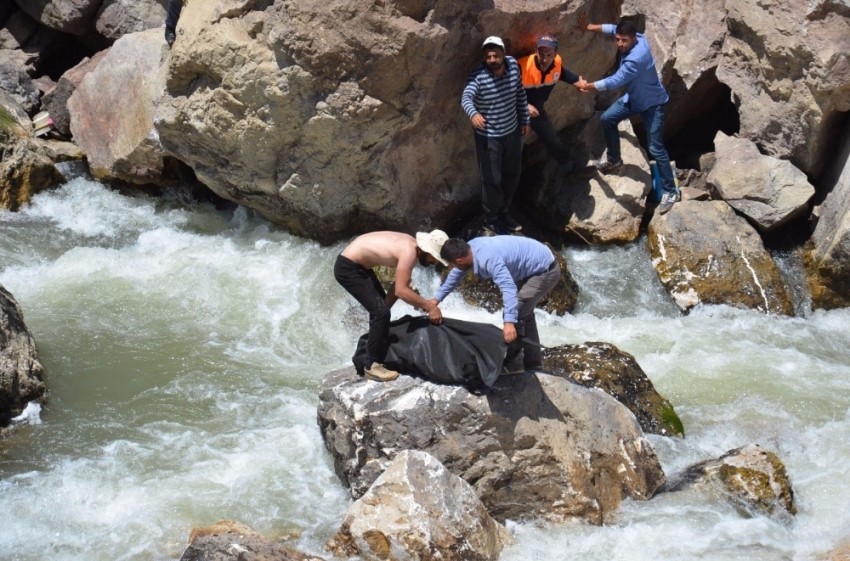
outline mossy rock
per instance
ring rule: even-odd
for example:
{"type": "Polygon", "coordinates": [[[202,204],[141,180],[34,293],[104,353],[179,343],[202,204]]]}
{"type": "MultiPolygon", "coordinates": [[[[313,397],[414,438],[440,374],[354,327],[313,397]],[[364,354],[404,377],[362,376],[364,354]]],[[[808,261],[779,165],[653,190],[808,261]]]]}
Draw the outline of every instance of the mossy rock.
{"type": "Polygon", "coordinates": [[[741,516],[751,517],[759,514],[781,518],[797,514],[793,489],[784,464],[776,454],[756,444],[751,445],[731,450],[716,459],[703,461],[689,467],[670,481],[667,491],[679,491],[690,488],[713,490],[734,506],[741,516]]]}
{"type": "Polygon", "coordinates": [[[633,356],[620,350],[615,345],[599,342],[588,342],[580,345],[565,345],[544,349],[543,354],[543,366],[545,371],[570,379],[583,386],[599,388],[609,394],[622,403],[632,411],[643,431],[647,433],[684,437],[684,428],[671,403],[657,392],[654,386],[633,356]]]}

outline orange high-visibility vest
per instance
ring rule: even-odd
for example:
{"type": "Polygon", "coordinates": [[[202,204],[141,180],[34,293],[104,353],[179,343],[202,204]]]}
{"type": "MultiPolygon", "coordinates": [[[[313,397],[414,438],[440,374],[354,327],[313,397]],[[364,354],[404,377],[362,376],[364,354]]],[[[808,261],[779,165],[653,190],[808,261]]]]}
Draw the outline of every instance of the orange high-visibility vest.
{"type": "Polygon", "coordinates": [[[542,72],[538,67],[536,61],[537,56],[534,54],[522,58],[518,62],[522,72],[522,80],[524,88],[535,88],[549,86],[555,86],[560,79],[562,71],[562,60],[559,54],[555,55],[553,64],[549,71],[544,76],[542,72]]]}

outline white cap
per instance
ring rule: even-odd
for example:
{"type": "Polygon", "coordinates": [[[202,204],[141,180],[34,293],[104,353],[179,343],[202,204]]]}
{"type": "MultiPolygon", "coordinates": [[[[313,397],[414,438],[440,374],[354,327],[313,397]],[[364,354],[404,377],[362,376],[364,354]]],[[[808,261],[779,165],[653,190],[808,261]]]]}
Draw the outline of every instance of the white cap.
{"type": "Polygon", "coordinates": [[[440,254],[442,248],[444,244],[448,239],[447,234],[439,229],[436,229],[430,232],[417,232],[416,237],[417,246],[424,251],[432,256],[445,266],[448,266],[448,262],[443,259],[440,254]]]}
{"type": "Polygon", "coordinates": [[[496,36],[488,36],[484,41],[482,45],[482,49],[491,46],[500,47],[503,51],[505,48],[504,43],[500,37],[496,36]]]}

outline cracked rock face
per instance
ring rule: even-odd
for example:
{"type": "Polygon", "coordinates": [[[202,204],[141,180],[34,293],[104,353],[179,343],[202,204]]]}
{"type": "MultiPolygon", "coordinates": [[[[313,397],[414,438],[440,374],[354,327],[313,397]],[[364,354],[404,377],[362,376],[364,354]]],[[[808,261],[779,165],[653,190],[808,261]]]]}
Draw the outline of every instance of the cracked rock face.
{"type": "Polygon", "coordinates": [[[757,232],[724,201],[681,201],[666,215],[655,215],[649,225],[648,244],[654,267],[660,279],[679,307],[685,312],[700,304],[723,304],[757,310],[766,313],[793,315],[793,303],[776,263],[765,248],[757,232]]]}
{"type": "Polygon", "coordinates": [[[329,373],[320,387],[319,425],[327,447],[334,457],[335,471],[354,497],[360,497],[402,450],[422,450],[432,455],[456,475],[470,483],[495,520],[544,518],[559,521],[577,516],[598,525],[614,514],[624,498],[650,499],[666,480],[656,455],[628,408],[598,389],[585,388],[563,378],[542,373],[500,377],[493,391],[477,396],[459,386],[439,385],[404,375],[391,383],[380,384],[358,377],[352,367],[329,373]]]}
{"type": "Polygon", "coordinates": [[[432,456],[424,452],[407,450],[397,455],[394,461],[361,498],[354,502],[345,514],[340,530],[327,546],[337,555],[344,557],[358,555],[367,560],[393,559],[399,561],[415,561],[421,559],[440,559],[446,561],[496,561],[505,545],[510,542],[510,532],[490,516],[471,486],[449,471],[432,456]]]}

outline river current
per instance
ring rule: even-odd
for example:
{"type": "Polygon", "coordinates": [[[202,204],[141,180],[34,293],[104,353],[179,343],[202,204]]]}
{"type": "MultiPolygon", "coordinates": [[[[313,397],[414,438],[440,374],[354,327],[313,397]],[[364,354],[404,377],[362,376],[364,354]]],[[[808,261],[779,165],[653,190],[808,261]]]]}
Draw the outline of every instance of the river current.
{"type": "MultiPolygon", "coordinates": [[[[316,423],[317,388],[325,373],[348,364],[357,338],[366,328],[365,314],[333,279],[332,265],[343,244],[327,247],[289,235],[245,208],[224,211],[179,197],[169,199],[124,195],[84,179],[74,179],[58,190],[43,193],[19,213],[0,212],[0,281],[19,301],[45,367],[49,394],[45,407],[31,407],[0,438],[0,559],[11,561],[162,561],[179,559],[191,529],[226,518],[245,523],[271,538],[296,535],[297,548],[331,559],[321,548],[336,530],[351,499],[335,475],[316,423]]],[[[645,239],[624,247],[567,249],[563,253],[582,291],[575,315],[538,314],[542,343],[548,346],[589,341],[606,341],[633,355],[682,418],[687,435],[684,439],[649,436],[669,477],[697,462],[753,442],[776,452],[788,468],[799,513],[793,518],[744,517],[720,498],[685,492],[659,495],[649,501],[626,501],[615,521],[601,528],[578,521],[561,525],[507,522],[516,541],[502,554],[502,561],[621,560],[810,560],[850,537],[850,310],[810,312],[793,257],[778,256],[799,298],[799,317],[778,317],[720,306],[702,307],[683,317],[664,291],[650,266],[645,239]]],[[[470,307],[454,294],[442,306],[445,316],[499,324],[499,316],[470,307]]],[[[439,286],[436,272],[417,269],[413,281],[426,296],[439,286]]],[[[417,313],[400,301],[392,316],[417,313]]]]}

